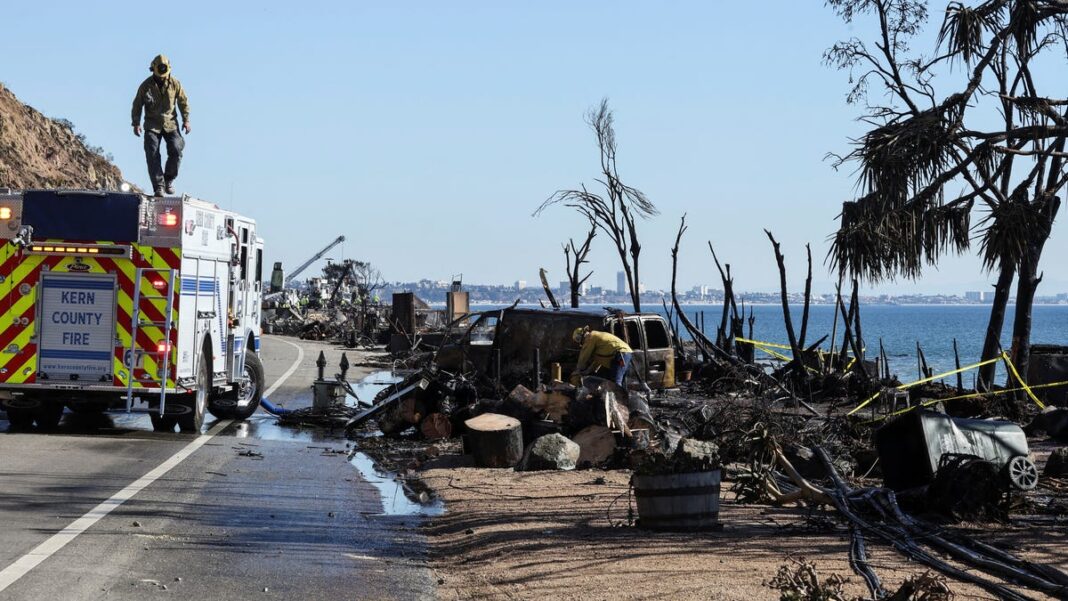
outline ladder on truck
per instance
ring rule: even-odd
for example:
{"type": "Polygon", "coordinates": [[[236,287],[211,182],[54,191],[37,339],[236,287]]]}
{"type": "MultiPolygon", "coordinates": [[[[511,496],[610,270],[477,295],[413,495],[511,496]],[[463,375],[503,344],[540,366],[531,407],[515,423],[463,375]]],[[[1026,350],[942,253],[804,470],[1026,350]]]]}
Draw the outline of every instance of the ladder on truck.
{"type": "MultiPolygon", "coordinates": [[[[159,415],[164,416],[167,391],[167,385],[170,375],[171,335],[173,324],[173,294],[177,271],[169,268],[137,268],[133,299],[133,309],[131,329],[131,345],[123,355],[130,357],[129,374],[127,381],[127,413],[132,410],[134,394],[135,373],[142,355],[152,355],[162,357],[163,364],[158,379],[150,376],[135,379],[141,383],[160,383],[160,394],[159,415]],[[138,332],[142,325],[162,329],[164,333],[163,352],[158,349],[141,349],[138,344],[138,332]],[[142,299],[165,300],[166,304],[163,321],[141,321],[140,303],[142,299]],[[142,285],[146,274],[154,273],[164,276],[165,289],[158,294],[142,294],[142,285]]],[[[156,290],[154,285],[151,290],[156,290]]]]}

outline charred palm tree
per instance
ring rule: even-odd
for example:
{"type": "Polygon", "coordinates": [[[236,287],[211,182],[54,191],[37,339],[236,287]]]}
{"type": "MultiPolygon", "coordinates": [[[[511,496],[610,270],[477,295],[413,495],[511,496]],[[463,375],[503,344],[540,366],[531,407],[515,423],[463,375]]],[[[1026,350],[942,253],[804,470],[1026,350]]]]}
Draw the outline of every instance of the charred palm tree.
{"type": "MultiPolygon", "coordinates": [[[[996,357],[1012,282],[1017,279],[1017,303],[1013,331],[1013,358],[1024,372],[1029,358],[1031,305],[1040,280],[1039,261],[1059,206],[1058,195],[1068,183],[1063,142],[1068,134],[1068,100],[1046,97],[1030,66],[1043,54],[1053,55],[1068,39],[1068,3],[1063,0],[988,0],[969,6],[957,1],[948,3],[939,33],[937,55],[929,58],[911,50],[909,44],[928,22],[928,2],[919,0],[828,0],[830,7],[849,24],[862,15],[874,17],[879,29],[871,43],[856,38],[836,44],[824,55],[828,63],[850,71],[853,85],[846,101],[866,106],[862,121],[872,127],[846,156],[833,156],[836,166],[857,162],[862,197],[844,204],[828,260],[842,273],[875,282],[901,277],[915,278],[946,254],[969,250],[973,236],[979,239],[985,268],[999,274],[982,358],[996,357]],[[935,72],[944,73],[961,66],[968,78],[955,88],[939,91],[935,72]],[[986,213],[973,229],[972,213],[977,206],[986,213]],[[868,90],[877,87],[882,104],[869,101],[868,90]],[[989,116],[995,110],[1001,119],[991,128],[989,116]]],[[[980,374],[980,386],[988,386],[993,379],[994,365],[980,374]]]]}

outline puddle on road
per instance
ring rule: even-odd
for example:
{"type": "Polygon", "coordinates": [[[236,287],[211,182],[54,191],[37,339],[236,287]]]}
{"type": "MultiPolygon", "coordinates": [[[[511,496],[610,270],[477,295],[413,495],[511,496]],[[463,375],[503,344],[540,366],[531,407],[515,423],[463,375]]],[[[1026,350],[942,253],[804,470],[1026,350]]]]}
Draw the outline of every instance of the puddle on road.
{"type": "MultiPolygon", "coordinates": [[[[437,516],[444,512],[444,504],[436,499],[423,503],[408,497],[396,474],[377,470],[371,457],[362,452],[354,451],[348,462],[360,473],[361,477],[379,491],[383,508],[382,515],[396,516],[403,515],[437,516]]],[[[246,420],[232,423],[219,436],[247,439],[305,443],[354,443],[345,437],[343,430],[312,427],[303,428],[279,425],[276,417],[263,411],[259,411],[246,420]]],[[[97,415],[80,415],[67,412],[58,433],[63,434],[97,434],[114,435],[120,433],[153,433],[148,414],[113,412],[97,415]]],[[[362,401],[369,404],[383,388],[403,380],[403,375],[397,372],[380,371],[372,373],[353,385],[353,389],[362,401]]],[[[288,404],[297,407],[310,406],[312,393],[309,388],[307,399],[295,399],[288,404]]],[[[6,429],[6,414],[0,413],[0,433],[6,429]]],[[[209,430],[218,420],[209,417],[205,429],[209,430]]],[[[355,403],[350,397],[345,402],[351,405],[355,403]]]]}
{"type": "MultiPolygon", "coordinates": [[[[444,511],[444,504],[439,500],[430,500],[426,504],[410,498],[395,473],[377,470],[370,456],[360,451],[354,451],[348,461],[360,473],[361,477],[379,491],[383,508],[382,515],[411,515],[432,516],[441,515],[444,511]]],[[[234,424],[225,430],[223,434],[235,437],[294,442],[351,442],[340,429],[333,430],[315,427],[302,428],[279,425],[276,417],[263,412],[259,412],[248,420],[234,424]]],[[[403,380],[403,375],[396,372],[381,371],[370,374],[352,385],[353,390],[363,402],[370,403],[381,390],[390,385],[403,380]]],[[[309,389],[307,398],[287,403],[295,407],[309,406],[311,401],[309,389]]],[[[354,407],[355,401],[348,396],[345,403],[354,407]]]]}
{"type": "MultiPolygon", "coordinates": [[[[276,417],[261,410],[243,422],[235,422],[220,434],[223,436],[289,442],[326,442],[346,440],[343,430],[314,427],[280,426],[276,417]]],[[[389,371],[378,371],[370,374],[351,386],[362,402],[370,403],[378,392],[388,385],[401,381],[404,377],[389,371]]],[[[312,403],[310,387],[307,396],[287,401],[288,408],[308,407],[312,403]]],[[[347,396],[345,401],[348,406],[355,406],[355,401],[347,396]]]]}
{"type": "Polygon", "coordinates": [[[416,502],[408,498],[402,485],[393,473],[379,471],[375,467],[372,459],[364,453],[357,451],[351,457],[349,461],[360,473],[363,479],[378,489],[383,507],[383,514],[392,516],[403,515],[439,516],[444,513],[444,504],[438,499],[429,500],[425,503],[416,502]]]}

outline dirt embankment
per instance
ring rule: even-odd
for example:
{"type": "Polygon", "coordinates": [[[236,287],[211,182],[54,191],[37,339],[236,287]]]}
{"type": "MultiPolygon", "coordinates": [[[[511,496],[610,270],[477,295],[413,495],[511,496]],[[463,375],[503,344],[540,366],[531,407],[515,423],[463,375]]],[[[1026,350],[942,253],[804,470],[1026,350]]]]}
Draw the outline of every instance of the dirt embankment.
{"type": "Polygon", "coordinates": [[[48,118],[33,108],[24,104],[7,88],[0,84],[0,186],[17,189],[50,188],[118,189],[124,179],[120,170],[99,153],[99,149],[90,148],[82,137],[74,132],[69,122],[48,118]]]}

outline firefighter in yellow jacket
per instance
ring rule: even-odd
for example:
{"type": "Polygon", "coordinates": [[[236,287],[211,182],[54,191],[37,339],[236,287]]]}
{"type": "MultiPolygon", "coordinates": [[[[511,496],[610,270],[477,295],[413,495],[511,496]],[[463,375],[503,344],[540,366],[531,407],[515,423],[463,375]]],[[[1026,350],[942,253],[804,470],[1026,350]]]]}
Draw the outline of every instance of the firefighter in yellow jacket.
{"type": "Polygon", "coordinates": [[[615,382],[622,387],[626,373],[631,365],[633,354],[631,347],[623,340],[607,332],[593,331],[588,326],[575,329],[572,336],[574,341],[581,346],[578,361],[574,375],[589,375],[600,369],[604,369],[608,372],[605,377],[615,382]]]}
{"type": "Polygon", "coordinates": [[[134,135],[140,136],[142,132],[141,119],[142,109],[144,113],[144,146],[150,179],[156,196],[175,193],[173,183],[177,176],[185,143],[178,126],[175,107],[181,113],[183,130],[188,135],[191,131],[188,98],[180,82],[173,76],[169,59],[163,55],[157,55],[149,66],[152,73],[139,87],[132,104],[132,123],[134,135]],[[160,142],[167,146],[167,160],[165,168],[161,166],[160,142]]]}

